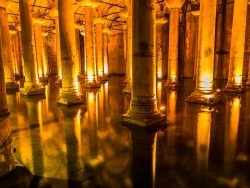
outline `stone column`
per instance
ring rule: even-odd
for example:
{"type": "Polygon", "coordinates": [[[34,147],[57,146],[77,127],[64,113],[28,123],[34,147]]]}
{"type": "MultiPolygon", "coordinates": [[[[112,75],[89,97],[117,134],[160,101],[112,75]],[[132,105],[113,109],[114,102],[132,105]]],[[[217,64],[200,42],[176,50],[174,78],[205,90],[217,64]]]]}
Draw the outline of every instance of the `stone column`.
{"type": "Polygon", "coordinates": [[[61,51],[62,73],[62,87],[60,99],[58,101],[59,104],[70,106],[69,105],[81,104],[83,102],[78,93],[77,87],[78,88],[76,69],[76,49],[75,38],[74,19],[73,2],[70,0],[60,0],[58,3],[59,21],[60,33],[61,51]]]}
{"type": "Polygon", "coordinates": [[[44,19],[38,17],[38,16],[34,16],[33,19],[34,27],[33,25],[34,31],[35,40],[36,58],[37,62],[38,76],[39,81],[48,81],[45,78],[45,74],[43,64],[44,59],[43,58],[43,44],[42,27],[43,22],[44,24],[44,19]]]}
{"type": "Polygon", "coordinates": [[[48,81],[49,70],[48,69],[49,65],[48,67],[48,59],[47,48],[46,44],[48,33],[49,32],[42,31],[43,45],[42,51],[43,59],[43,68],[45,77],[45,81],[48,81]]]}
{"type": "Polygon", "coordinates": [[[100,18],[96,18],[94,21],[94,22],[96,26],[96,32],[95,43],[96,57],[97,69],[98,79],[103,81],[107,80],[106,76],[104,76],[104,54],[103,56],[104,48],[103,33],[103,29],[104,19],[100,18]]]}
{"type": "Polygon", "coordinates": [[[196,81],[196,79],[198,68],[198,62],[199,46],[199,41],[198,37],[199,29],[199,19],[200,11],[196,10],[198,11],[194,11],[190,12],[195,16],[195,19],[196,17],[195,24],[197,19],[197,29],[195,30],[196,32],[195,36],[195,40],[196,44],[195,42],[194,47],[195,51],[194,51],[190,53],[194,53],[194,68],[193,81],[196,81]]]}
{"type": "MultiPolygon", "coordinates": [[[[4,64],[3,57],[3,50],[2,43],[0,40],[0,92],[0,154],[1,158],[0,163],[0,177],[6,176],[8,174],[15,169],[15,162],[12,144],[12,139],[10,123],[8,107],[7,106],[6,91],[5,78],[4,67],[3,62],[4,64]]],[[[1,33],[4,30],[0,29],[0,38],[2,38],[1,33]]],[[[2,1],[1,5],[5,4],[2,1]]]]}
{"type": "Polygon", "coordinates": [[[196,82],[196,88],[194,92],[186,99],[187,102],[191,102],[195,103],[213,105],[219,102],[220,98],[218,94],[214,92],[213,85],[214,58],[214,51],[215,31],[216,9],[216,0],[205,0],[200,2],[200,9],[199,32],[199,49],[200,47],[198,58],[198,68],[196,82]]]}
{"type": "Polygon", "coordinates": [[[108,39],[109,29],[105,28],[104,30],[103,28],[103,46],[104,50],[103,54],[104,58],[104,75],[107,76],[108,76],[108,39]]]}
{"type": "Polygon", "coordinates": [[[85,22],[85,39],[86,59],[86,65],[87,71],[86,69],[87,76],[86,80],[83,86],[85,88],[91,89],[92,88],[100,88],[101,86],[100,82],[97,80],[96,63],[95,59],[94,38],[94,8],[98,6],[100,3],[100,1],[98,0],[89,0],[85,1],[81,1],[80,3],[84,6],[85,22]]]}
{"type": "Polygon", "coordinates": [[[61,82],[62,76],[62,68],[61,55],[61,51],[60,34],[59,22],[58,11],[58,3],[56,0],[53,5],[53,9],[51,11],[53,14],[55,18],[55,27],[56,43],[56,48],[57,64],[57,75],[58,77],[56,81],[55,80],[55,84],[60,85],[63,83],[61,82]]]}
{"type": "Polygon", "coordinates": [[[12,91],[17,91],[19,90],[19,86],[15,81],[14,66],[13,57],[11,49],[11,43],[9,30],[9,26],[8,22],[7,13],[6,9],[10,1],[6,0],[4,0],[0,2],[0,28],[2,32],[1,37],[2,46],[4,47],[3,54],[3,61],[5,72],[5,77],[6,89],[12,91]]]}
{"type": "Polygon", "coordinates": [[[178,75],[178,55],[179,31],[179,15],[180,9],[182,6],[184,2],[184,0],[167,0],[166,3],[168,7],[170,12],[169,27],[169,43],[168,62],[168,76],[167,81],[165,85],[172,88],[177,86],[178,84],[179,86],[178,75]]]}
{"type": "Polygon", "coordinates": [[[248,62],[248,75],[246,85],[248,87],[250,87],[250,59],[248,62]]]}
{"type": "Polygon", "coordinates": [[[156,67],[154,58],[155,54],[155,0],[138,0],[136,1],[132,1],[132,15],[133,31],[132,44],[133,48],[132,65],[132,96],[130,108],[126,114],[122,115],[122,121],[124,125],[131,126],[140,126],[145,128],[151,126],[158,125],[162,122],[166,121],[166,117],[161,114],[157,108],[156,99],[156,67]]]}
{"type": "Polygon", "coordinates": [[[17,30],[13,29],[15,28],[10,28],[9,32],[10,34],[11,45],[13,60],[14,72],[15,80],[20,78],[20,75],[18,69],[19,69],[18,66],[19,66],[18,61],[18,51],[19,53],[18,48],[16,42],[17,30]]]}
{"type": "Polygon", "coordinates": [[[132,47],[133,49],[132,44],[132,11],[133,7],[132,4],[132,0],[128,0],[128,10],[126,11],[122,14],[125,19],[126,17],[127,23],[127,47],[126,70],[126,79],[125,81],[126,85],[124,89],[123,90],[124,93],[131,93],[132,87],[132,47]]]}
{"type": "Polygon", "coordinates": [[[163,73],[162,75],[163,65],[162,59],[163,53],[163,33],[162,28],[165,23],[167,23],[167,20],[163,18],[156,18],[156,73],[157,79],[162,79],[163,73]]]}
{"type": "Polygon", "coordinates": [[[38,83],[38,77],[36,64],[35,45],[33,29],[32,17],[31,8],[31,1],[29,0],[20,0],[19,2],[20,14],[21,25],[22,35],[22,45],[24,64],[24,69],[25,79],[24,88],[20,88],[20,93],[27,96],[34,95],[45,95],[45,88],[41,87],[38,83]]]}
{"type": "Polygon", "coordinates": [[[75,23],[75,33],[76,49],[76,67],[77,77],[79,76],[81,71],[80,70],[80,35],[79,28],[82,26],[78,23],[75,23]]]}
{"type": "Polygon", "coordinates": [[[242,83],[243,79],[243,68],[244,58],[245,40],[246,26],[247,12],[247,8],[248,0],[238,0],[234,2],[234,6],[233,23],[232,30],[230,55],[229,66],[228,79],[227,84],[224,90],[224,91],[233,92],[241,92],[245,90],[245,88],[242,83]]]}

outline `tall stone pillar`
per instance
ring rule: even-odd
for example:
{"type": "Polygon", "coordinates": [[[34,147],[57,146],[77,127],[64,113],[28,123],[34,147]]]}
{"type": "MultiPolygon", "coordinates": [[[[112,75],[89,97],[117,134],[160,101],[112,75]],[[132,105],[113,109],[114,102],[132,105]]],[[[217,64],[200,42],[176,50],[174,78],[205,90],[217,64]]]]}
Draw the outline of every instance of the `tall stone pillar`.
{"type": "Polygon", "coordinates": [[[43,64],[44,59],[43,58],[43,44],[42,27],[43,22],[44,24],[44,19],[38,17],[38,16],[34,16],[36,17],[33,17],[34,29],[35,42],[36,56],[37,65],[38,73],[38,77],[39,81],[48,81],[45,78],[45,74],[43,64]]]}
{"type": "Polygon", "coordinates": [[[104,48],[103,33],[103,29],[104,19],[100,18],[96,18],[94,21],[94,22],[96,26],[95,44],[96,58],[97,67],[97,71],[98,79],[103,81],[107,80],[106,76],[104,76],[104,54],[103,56],[104,48]]]}
{"type": "Polygon", "coordinates": [[[75,23],[75,39],[76,43],[75,41],[76,47],[76,67],[77,77],[81,74],[80,67],[81,67],[80,64],[80,35],[79,28],[82,26],[78,23],[75,23]]]}
{"type": "Polygon", "coordinates": [[[107,76],[108,76],[108,38],[109,30],[108,28],[104,28],[103,31],[103,47],[104,51],[103,54],[104,58],[103,56],[104,60],[103,60],[104,62],[104,75],[107,76]]]}
{"type": "Polygon", "coordinates": [[[43,49],[42,47],[43,62],[43,67],[45,78],[45,80],[48,80],[49,71],[48,68],[49,70],[48,66],[49,68],[48,62],[48,58],[47,49],[46,42],[48,34],[48,32],[44,31],[42,31],[43,49]]]}
{"type": "Polygon", "coordinates": [[[194,66],[193,81],[196,81],[196,79],[198,68],[198,60],[199,48],[200,50],[199,45],[199,40],[198,35],[199,31],[198,33],[199,29],[199,19],[200,11],[198,10],[190,12],[194,15],[196,20],[195,21],[197,27],[195,36],[195,40],[193,41],[195,41],[194,48],[195,51],[194,51],[190,53],[194,53],[194,66]],[[197,19],[197,23],[196,21],[197,19]]]}
{"type": "Polygon", "coordinates": [[[241,92],[245,90],[245,89],[242,82],[243,80],[243,66],[244,60],[245,38],[246,28],[247,12],[247,8],[248,0],[238,0],[234,2],[234,6],[233,23],[232,30],[230,55],[229,66],[228,79],[227,84],[224,90],[224,91],[233,92],[241,92]]]}
{"type": "MultiPolygon", "coordinates": [[[[3,57],[3,49],[1,39],[0,41],[0,91],[0,154],[1,158],[0,163],[0,177],[6,176],[8,174],[15,169],[15,161],[13,152],[12,141],[11,129],[10,125],[9,112],[7,106],[6,91],[5,78],[4,67],[3,62],[4,64],[3,57]]],[[[1,35],[2,29],[0,29],[0,38],[2,37],[1,35]]],[[[3,3],[2,1],[1,6],[3,3]]]]}
{"type": "Polygon", "coordinates": [[[166,117],[161,114],[157,108],[156,99],[156,67],[154,58],[155,54],[155,0],[138,0],[136,1],[132,1],[132,15],[133,31],[132,44],[133,48],[132,65],[132,96],[130,108],[126,114],[122,115],[122,121],[124,125],[133,126],[150,127],[148,126],[158,125],[162,122],[166,121],[166,117]]]}
{"type": "Polygon", "coordinates": [[[170,12],[169,27],[169,43],[168,62],[168,76],[167,81],[165,85],[168,87],[176,87],[178,84],[179,86],[178,75],[178,53],[179,33],[179,15],[180,9],[182,6],[184,2],[184,0],[166,0],[166,3],[168,7],[170,12]]]}
{"type": "Polygon", "coordinates": [[[132,89],[132,47],[133,49],[132,42],[132,23],[133,25],[132,16],[132,8],[133,10],[132,0],[128,0],[128,9],[127,11],[123,13],[123,17],[126,18],[127,22],[127,47],[126,70],[126,79],[125,81],[126,85],[124,89],[123,90],[124,93],[131,93],[132,89]]]}
{"type": "Polygon", "coordinates": [[[21,25],[22,35],[22,45],[24,64],[24,69],[25,79],[24,88],[20,88],[20,93],[27,96],[34,95],[45,95],[45,88],[41,87],[38,83],[38,76],[36,64],[35,45],[34,35],[33,30],[32,16],[31,9],[31,1],[29,0],[20,0],[19,2],[20,14],[21,25]]]}
{"type": "Polygon", "coordinates": [[[15,80],[19,77],[20,79],[20,76],[18,72],[18,55],[17,55],[19,51],[18,50],[18,49],[15,38],[16,38],[17,34],[17,30],[13,29],[15,28],[10,28],[9,32],[10,34],[11,47],[12,51],[13,63],[14,68],[14,72],[15,80]]]}
{"type": "Polygon", "coordinates": [[[55,0],[53,4],[52,5],[52,9],[51,11],[54,16],[55,20],[55,27],[56,43],[56,48],[57,64],[57,74],[58,78],[57,79],[55,82],[55,84],[60,85],[63,83],[61,82],[62,76],[62,68],[61,55],[61,51],[60,34],[59,22],[58,11],[58,0],[55,0]]]}
{"type": "Polygon", "coordinates": [[[76,64],[76,51],[75,36],[74,19],[73,2],[70,0],[60,0],[58,3],[59,21],[60,33],[61,51],[62,73],[62,87],[60,99],[58,101],[59,104],[70,106],[69,105],[81,104],[82,100],[79,95],[77,89],[78,85],[77,81],[76,64]]]}
{"type": "Polygon", "coordinates": [[[250,60],[248,63],[248,75],[246,85],[248,87],[250,87],[250,60]]]}
{"type": "Polygon", "coordinates": [[[196,82],[196,88],[194,92],[186,99],[187,102],[191,102],[195,103],[212,105],[217,103],[221,100],[219,96],[215,91],[214,93],[213,84],[214,58],[214,51],[215,31],[216,9],[216,0],[204,0],[200,2],[200,9],[199,32],[199,47],[198,66],[196,82]]]}
{"type": "Polygon", "coordinates": [[[1,34],[1,39],[0,39],[4,48],[3,52],[3,60],[5,72],[5,77],[6,89],[12,91],[17,91],[19,90],[19,86],[15,81],[14,66],[13,57],[11,49],[11,43],[9,30],[9,26],[7,17],[7,13],[6,9],[10,1],[6,0],[4,0],[0,2],[0,24],[1,34]]]}
{"type": "Polygon", "coordinates": [[[163,73],[162,74],[163,68],[163,60],[162,62],[163,54],[163,33],[162,29],[164,24],[167,23],[167,20],[162,17],[163,18],[156,18],[156,73],[157,79],[162,79],[163,73]]]}
{"type": "Polygon", "coordinates": [[[85,22],[85,39],[86,59],[86,66],[87,70],[86,71],[87,75],[86,80],[83,86],[85,88],[91,89],[92,88],[100,88],[101,86],[100,82],[97,79],[97,73],[96,68],[97,70],[95,58],[94,39],[94,10],[98,5],[99,7],[100,1],[98,0],[88,0],[86,1],[81,1],[80,3],[84,6],[85,22]]]}

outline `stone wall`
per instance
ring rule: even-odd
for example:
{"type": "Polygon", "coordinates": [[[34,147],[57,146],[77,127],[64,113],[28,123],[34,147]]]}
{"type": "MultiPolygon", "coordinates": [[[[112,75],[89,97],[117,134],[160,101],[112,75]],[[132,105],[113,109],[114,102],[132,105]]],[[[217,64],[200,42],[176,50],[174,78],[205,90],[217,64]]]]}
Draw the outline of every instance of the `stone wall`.
{"type": "Polygon", "coordinates": [[[47,37],[47,41],[46,39],[45,43],[47,47],[46,50],[47,50],[48,60],[48,71],[50,75],[57,75],[57,64],[56,47],[56,39],[55,34],[51,33],[49,33],[47,37]]]}

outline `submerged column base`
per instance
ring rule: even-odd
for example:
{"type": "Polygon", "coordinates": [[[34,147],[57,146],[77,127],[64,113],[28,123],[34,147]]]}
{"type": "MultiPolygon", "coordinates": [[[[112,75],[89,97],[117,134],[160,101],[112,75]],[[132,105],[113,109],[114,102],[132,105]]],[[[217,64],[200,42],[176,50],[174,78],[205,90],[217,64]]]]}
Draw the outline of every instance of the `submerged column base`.
{"type": "Polygon", "coordinates": [[[0,178],[1,178],[5,176],[12,172],[15,168],[15,160],[13,152],[12,141],[11,131],[10,124],[10,120],[8,114],[4,113],[6,115],[4,115],[0,113],[0,155],[0,178]]]}
{"type": "Polygon", "coordinates": [[[165,115],[161,115],[158,117],[147,119],[142,119],[134,117],[132,117],[127,114],[123,114],[121,117],[121,119],[122,125],[130,127],[139,126],[137,127],[148,128],[154,128],[161,127],[167,124],[166,116],[165,115]]]}
{"type": "Polygon", "coordinates": [[[192,93],[186,100],[186,102],[193,103],[209,105],[214,105],[220,102],[220,95],[217,93],[213,91],[209,92],[196,91],[192,93]]]}
{"type": "Polygon", "coordinates": [[[56,85],[62,85],[62,81],[60,77],[58,77],[54,83],[56,85]]]}
{"type": "Polygon", "coordinates": [[[38,85],[39,86],[27,86],[23,88],[20,88],[20,91],[21,95],[29,96],[38,95],[45,95],[45,88],[38,85]]]}
{"type": "Polygon", "coordinates": [[[63,105],[67,106],[71,106],[81,104],[83,103],[83,98],[82,100],[81,96],[77,95],[75,91],[64,91],[61,93],[61,97],[58,99],[57,103],[63,105]]]}
{"type": "Polygon", "coordinates": [[[48,77],[44,77],[46,76],[42,77],[39,77],[39,82],[48,82],[48,77]]]}
{"type": "Polygon", "coordinates": [[[168,88],[173,88],[173,89],[180,86],[180,83],[178,81],[174,81],[168,80],[167,81],[164,85],[168,88]]]}
{"type": "Polygon", "coordinates": [[[107,76],[103,75],[104,76],[99,76],[98,79],[99,80],[102,82],[108,81],[109,80],[107,76]]]}
{"type": "Polygon", "coordinates": [[[228,92],[239,93],[245,92],[246,88],[244,86],[240,85],[230,85],[232,84],[228,85],[224,88],[224,92],[228,92]]]}
{"type": "Polygon", "coordinates": [[[14,82],[10,82],[6,83],[6,90],[9,91],[19,91],[19,84],[18,84],[14,82]]]}

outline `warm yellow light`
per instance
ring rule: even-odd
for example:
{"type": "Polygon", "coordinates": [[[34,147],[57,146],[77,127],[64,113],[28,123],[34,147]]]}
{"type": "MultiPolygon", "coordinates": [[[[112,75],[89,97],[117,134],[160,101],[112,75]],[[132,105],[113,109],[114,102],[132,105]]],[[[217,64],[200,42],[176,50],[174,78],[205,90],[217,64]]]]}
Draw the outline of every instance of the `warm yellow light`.
{"type": "Polygon", "coordinates": [[[98,71],[98,76],[103,76],[103,71],[101,70],[98,71]]]}
{"type": "Polygon", "coordinates": [[[104,63],[104,74],[108,75],[106,74],[108,74],[108,67],[107,63],[104,63]]]}
{"type": "Polygon", "coordinates": [[[159,82],[157,84],[157,89],[160,90],[162,89],[162,84],[163,83],[159,82]]]}
{"type": "Polygon", "coordinates": [[[171,80],[172,82],[176,81],[176,74],[171,74],[171,80]]]}
{"type": "Polygon", "coordinates": [[[162,72],[163,71],[159,70],[157,72],[157,78],[162,78],[162,72]]]}
{"type": "Polygon", "coordinates": [[[87,75],[87,78],[88,82],[93,82],[93,77],[92,72],[89,71],[87,75]]]}
{"type": "Polygon", "coordinates": [[[242,83],[242,76],[240,75],[236,75],[234,76],[235,82],[236,85],[241,85],[242,83]]]}
{"type": "Polygon", "coordinates": [[[91,103],[93,102],[94,98],[94,94],[93,93],[89,93],[88,96],[88,102],[91,103]]]}

